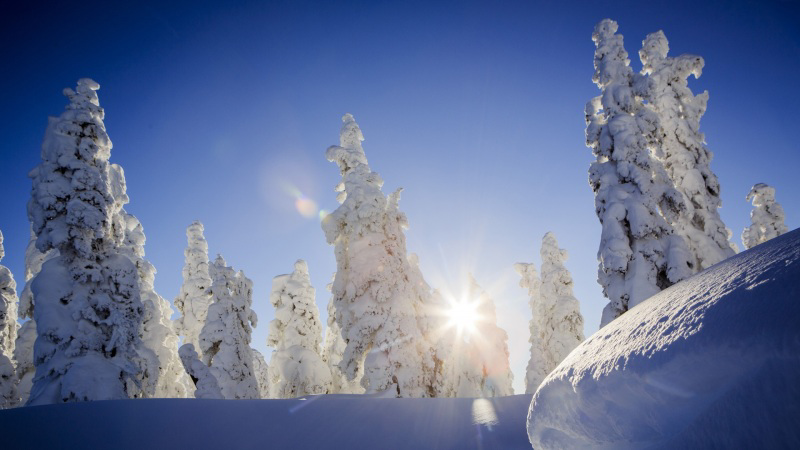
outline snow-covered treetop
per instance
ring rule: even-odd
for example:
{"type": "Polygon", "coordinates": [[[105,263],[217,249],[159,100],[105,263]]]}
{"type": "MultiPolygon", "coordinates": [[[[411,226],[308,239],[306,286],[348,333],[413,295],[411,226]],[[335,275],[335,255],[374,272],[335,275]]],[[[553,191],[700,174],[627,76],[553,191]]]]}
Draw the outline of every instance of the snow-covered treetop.
{"type": "MultiPolygon", "coordinates": [[[[362,168],[368,164],[366,157],[361,144],[364,139],[362,132],[351,113],[347,113],[341,118],[344,124],[340,132],[340,146],[330,146],[326,152],[326,158],[332,162],[336,162],[340,169],[342,177],[345,177],[350,171],[362,168]]],[[[366,167],[367,172],[370,169],[366,167]]]]}
{"type": "Polygon", "coordinates": [[[609,110],[608,113],[613,114],[623,112],[632,113],[635,101],[628,83],[634,73],[629,66],[630,60],[624,47],[623,36],[615,33],[618,29],[618,24],[610,19],[604,19],[596,25],[592,37],[597,48],[595,54],[595,72],[592,79],[600,88],[604,90],[602,103],[604,108],[609,110]]]}
{"type": "Polygon", "coordinates": [[[319,320],[319,311],[315,301],[315,290],[312,286],[307,264],[304,260],[297,260],[294,265],[294,270],[291,274],[276,276],[273,280],[270,300],[275,309],[275,319],[270,322],[267,344],[280,352],[294,346],[299,346],[319,353],[322,336],[322,326],[319,320]]]}
{"type": "Polygon", "coordinates": [[[110,245],[112,218],[128,199],[124,197],[114,198],[110,179],[111,175],[108,161],[112,145],[103,124],[104,112],[100,106],[96,91],[100,86],[91,79],[79,79],[75,90],[67,88],[63,91],[70,102],[59,118],[50,118],[41,153],[42,163],[28,174],[33,180],[32,197],[28,205],[28,211],[37,239],[37,247],[42,253],[56,247],[67,259],[75,255],[86,258],[99,254],[96,249],[110,245]]]}
{"type": "Polygon", "coordinates": [[[748,249],[788,232],[788,228],[785,224],[785,214],[781,205],[776,202],[774,187],[768,185],[763,183],[758,183],[752,187],[746,198],[747,201],[751,201],[754,208],[751,212],[751,226],[744,229],[742,236],[743,245],[748,249]]]}

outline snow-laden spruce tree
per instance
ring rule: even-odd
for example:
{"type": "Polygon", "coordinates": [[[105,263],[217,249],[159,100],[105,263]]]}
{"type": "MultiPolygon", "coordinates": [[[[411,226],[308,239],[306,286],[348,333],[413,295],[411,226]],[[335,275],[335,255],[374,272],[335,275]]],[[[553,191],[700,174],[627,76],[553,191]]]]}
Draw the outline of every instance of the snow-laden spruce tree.
{"type": "Polygon", "coordinates": [[[589,183],[595,193],[596,211],[602,225],[601,241],[598,253],[599,262],[598,279],[609,302],[603,312],[601,327],[661,290],[691,275],[688,249],[682,237],[675,234],[660,212],[679,210],[682,198],[664,179],[662,165],[652,157],[648,145],[652,143],[658,128],[657,116],[643,105],[641,98],[635,95],[634,83],[641,92],[641,76],[631,70],[621,35],[616,34],[618,24],[608,18],[597,24],[592,37],[596,47],[593,80],[602,91],[602,95],[591,100],[586,106],[587,142],[597,159],[589,168],[589,183]]]}
{"type": "MultiPolygon", "coordinates": [[[[178,337],[173,328],[171,318],[172,310],[168,302],[155,291],[154,284],[156,269],[145,257],[144,247],[146,239],[140,220],[123,209],[118,214],[117,220],[124,231],[124,236],[120,246],[120,251],[131,259],[137,268],[140,297],[144,308],[144,315],[140,335],[142,342],[138,358],[144,390],[147,397],[164,398],[184,398],[188,396],[191,383],[184,369],[178,354],[178,337]]],[[[118,165],[112,165],[112,181],[121,195],[126,191],[124,172],[118,165]]]]}
{"type": "Polygon", "coordinates": [[[254,372],[258,387],[259,394],[261,399],[266,399],[271,398],[270,395],[269,366],[264,357],[257,349],[250,347],[253,354],[254,372]]]}
{"type": "MultiPolygon", "coordinates": [[[[363,375],[363,364],[352,381],[347,379],[340,367],[346,346],[339,327],[335,320],[335,310],[333,307],[333,300],[332,298],[327,307],[328,314],[327,325],[325,332],[321,357],[328,367],[332,381],[330,393],[345,394],[363,394],[365,391],[360,382],[363,375]]],[[[332,285],[328,284],[328,290],[330,290],[332,285]]]]}
{"type": "Polygon", "coordinates": [[[383,181],[377,173],[371,171],[361,144],[363,136],[352,115],[346,113],[340,136],[340,145],[327,148],[327,160],[338,163],[342,179],[337,188],[340,206],[323,220],[322,226],[328,243],[335,246],[337,270],[332,289],[335,319],[340,328],[346,346],[340,366],[349,380],[355,380],[363,366],[362,385],[368,394],[390,390],[398,397],[422,397],[431,395],[430,385],[433,367],[430,348],[417,319],[422,313],[424,299],[417,297],[409,282],[409,267],[403,230],[408,224],[405,215],[398,211],[399,191],[387,198],[381,191],[383,181]]]}
{"type": "Polygon", "coordinates": [[[203,234],[204,228],[202,223],[195,221],[187,229],[188,246],[185,251],[185,264],[183,270],[183,282],[180,293],[173,302],[181,315],[175,322],[177,333],[184,338],[184,343],[190,343],[194,345],[196,350],[202,355],[201,346],[199,346],[199,335],[205,323],[208,309],[212,301],[211,291],[210,287],[212,282],[209,272],[208,244],[203,234]]]}
{"type": "Polygon", "coordinates": [[[34,344],[37,337],[36,323],[33,319],[34,311],[34,301],[31,289],[31,282],[41,269],[42,263],[58,255],[57,249],[52,249],[45,253],[40,252],[36,247],[36,236],[31,229],[30,239],[25,251],[25,284],[19,298],[19,308],[18,312],[20,319],[31,319],[25,321],[18,331],[14,351],[14,359],[19,383],[18,387],[21,405],[28,401],[35,371],[33,355],[34,351],[34,344]]]}
{"type": "Polygon", "coordinates": [[[706,147],[704,135],[699,129],[700,120],[707,108],[708,91],[695,95],[688,86],[688,77],[693,74],[697,78],[701,75],[704,64],[703,57],[687,54],[668,58],[669,45],[663,31],[647,35],[639,54],[643,65],[642,74],[647,75],[642,95],[658,116],[659,124],[656,154],[662,161],[671,182],[684,198],[679,213],[670,221],[676,233],[686,238],[691,255],[693,273],[705,269],[735,254],[735,247],[730,241],[730,231],[722,221],[718,210],[721,205],[719,181],[709,165],[714,154],[706,147]]]}
{"type": "Polygon", "coordinates": [[[123,231],[114,228],[114,221],[127,198],[114,198],[109,163],[111,144],[103,123],[104,112],[99,103],[96,91],[100,85],[89,79],[80,79],[75,90],[65,89],[69,104],[59,118],[50,118],[41,151],[42,162],[29,173],[33,186],[27,212],[37,238],[36,246],[42,254],[56,248],[59,254],[44,263],[32,282],[31,289],[36,303],[34,313],[38,334],[34,350],[36,373],[28,405],[35,405],[62,402],[129,398],[143,396],[136,360],[141,343],[139,333],[145,312],[139,294],[137,270],[133,262],[118,250],[119,237],[123,231]]]}
{"type": "Polygon", "coordinates": [[[201,359],[210,369],[212,374],[217,381],[225,399],[260,399],[259,388],[254,369],[253,354],[250,346],[252,329],[257,323],[257,315],[251,310],[252,300],[252,281],[246,277],[242,271],[237,272],[226,264],[222,257],[218,256],[210,268],[212,283],[211,288],[213,303],[209,306],[205,324],[200,333],[199,340],[203,350],[201,359]]]}
{"type": "MultiPolygon", "coordinates": [[[[16,283],[11,272],[7,267],[0,265],[0,409],[13,407],[19,402],[18,381],[15,368],[12,361],[18,325],[17,320],[17,302],[16,283]]],[[[2,231],[0,233],[0,261],[5,256],[2,231]]]]}
{"type": "Polygon", "coordinates": [[[536,287],[535,272],[531,273],[532,267],[521,267],[517,269],[523,276],[522,286],[529,288],[533,317],[531,321],[531,359],[528,365],[526,393],[534,393],[545,377],[576,347],[584,340],[583,321],[578,300],[574,297],[572,276],[563,264],[568,256],[566,250],[559,248],[556,236],[551,232],[547,232],[543,238],[540,252],[542,264],[541,282],[536,287]]]}
{"type": "Polygon", "coordinates": [[[745,250],[788,232],[788,228],[785,224],[785,214],[781,205],[775,201],[775,188],[763,183],[758,183],[752,187],[746,198],[748,202],[752,201],[754,208],[751,212],[751,225],[744,229],[741,237],[745,250]]]}
{"type": "Polygon", "coordinates": [[[496,311],[493,300],[478,284],[470,273],[468,283],[467,300],[475,303],[476,320],[473,329],[467,330],[462,335],[468,341],[459,343],[456,347],[456,367],[452,380],[456,397],[496,397],[513,395],[513,374],[510,369],[507,333],[497,325],[496,311]]]}
{"type": "Polygon", "coordinates": [[[534,393],[548,373],[546,366],[546,354],[541,336],[543,327],[541,321],[543,315],[541,297],[541,282],[533,263],[516,263],[514,267],[516,272],[521,276],[520,287],[528,289],[529,301],[532,317],[529,323],[529,333],[530,355],[526,370],[526,394],[534,393]]]}
{"type": "Polygon", "coordinates": [[[182,345],[179,350],[179,355],[186,372],[190,377],[195,387],[193,397],[200,399],[222,399],[224,398],[217,380],[211,372],[210,368],[200,360],[193,344],[188,343],[182,345]]]}
{"type": "Polygon", "coordinates": [[[293,398],[311,394],[323,394],[331,392],[332,380],[330,372],[326,364],[319,355],[322,337],[322,328],[319,317],[319,312],[315,302],[315,290],[311,285],[307,263],[303,260],[297,260],[294,265],[294,270],[291,274],[276,276],[273,280],[270,300],[275,310],[275,319],[270,322],[267,344],[274,349],[269,365],[270,398],[293,398]]]}

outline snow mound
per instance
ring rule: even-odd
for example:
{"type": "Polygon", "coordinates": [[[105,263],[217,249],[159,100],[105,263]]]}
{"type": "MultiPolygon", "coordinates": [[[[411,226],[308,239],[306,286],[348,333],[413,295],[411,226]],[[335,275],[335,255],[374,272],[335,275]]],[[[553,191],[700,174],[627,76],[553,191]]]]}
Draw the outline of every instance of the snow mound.
{"type": "Polygon", "coordinates": [[[241,449],[245,448],[298,449],[530,449],[525,432],[525,413],[531,395],[484,399],[456,398],[380,398],[363,395],[319,395],[287,400],[236,400],[146,399],[73,403],[0,410],[0,433],[4,448],[95,448],[132,449],[241,449]]]}
{"type": "Polygon", "coordinates": [[[575,349],[545,380],[532,399],[528,417],[528,436],[535,449],[550,448],[800,448],[800,268],[800,230],[796,230],[722,262],[658,294],[622,315],[575,349]]]}

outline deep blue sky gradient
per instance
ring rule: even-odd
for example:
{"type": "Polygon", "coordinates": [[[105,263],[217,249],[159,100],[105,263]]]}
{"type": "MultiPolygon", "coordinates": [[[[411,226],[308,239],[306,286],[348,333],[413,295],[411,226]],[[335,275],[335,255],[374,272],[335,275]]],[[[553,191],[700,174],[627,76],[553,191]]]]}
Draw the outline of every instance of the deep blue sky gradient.
{"type": "Polygon", "coordinates": [[[792,230],[799,223],[800,185],[796,111],[800,101],[800,5],[796,2],[688,2],[672,1],[608,2],[206,2],[121,2],[7,5],[0,7],[0,121],[2,128],[0,179],[0,229],[5,234],[6,260],[22,287],[28,228],[25,206],[31,190],[27,172],[39,162],[39,150],[48,115],[59,115],[67,101],[60,92],[81,77],[91,77],[102,85],[99,95],[114,148],[111,159],[125,168],[131,202],[126,208],[140,219],[147,235],[147,256],[159,271],[155,283],[160,294],[171,301],[179,292],[186,226],[197,218],[204,222],[212,256],[219,253],[254,280],[254,308],[261,318],[253,342],[269,359],[264,337],[273,312],[268,300],[272,276],[290,271],[296,258],[308,260],[323,318],[330,295],[324,289],[336,267],[332,248],[326,244],[318,220],[301,217],[290,192],[297,189],[329,212],[337,206],[333,189],[339,179],[337,166],[324,160],[325,148],[337,143],[342,113],[353,112],[365,135],[364,147],[372,167],[385,179],[384,193],[404,186],[401,206],[413,227],[407,233],[409,251],[418,253],[425,278],[434,287],[457,293],[469,270],[496,300],[500,324],[509,332],[516,389],[520,393],[527,359],[527,296],[511,266],[518,261],[537,263],[541,235],[552,229],[571,256],[568,262],[586,321],[587,335],[596,330],[605,300],[595,280],[600,229],[586,175],[592,156],[584,141],[583,104],[600,93],[592,83],[593,25],[607,16],[618,21],[635,70],[639,70],[638,51],[646,34],[664,29],[674,55],[693,52],[706,58],[703,77],[690,83],[695,92],[710,90],[709,109],[700,125],[715,156],[712,165],[722,184],[722,216],[740,246],[739,234],[749,222],[750,206],[743,200],[751,185],[761,181],[775,186],[792,230]]]}

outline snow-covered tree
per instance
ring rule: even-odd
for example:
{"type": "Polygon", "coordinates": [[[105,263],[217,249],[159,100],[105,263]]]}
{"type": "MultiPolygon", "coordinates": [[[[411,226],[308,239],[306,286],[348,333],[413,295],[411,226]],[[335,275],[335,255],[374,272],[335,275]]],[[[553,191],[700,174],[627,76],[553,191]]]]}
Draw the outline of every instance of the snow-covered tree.
{"type": "Polygon", "coordinates": [[[99,103],[96,91],[100,86],[91,79],[80,79],[75,90],[64,89],[70,103],[60,117],[50,119],[42,146],[42,163],[30,172],[33,188],[27,211],[37,238],[36,246],[42,254],[56,248],[60,253],[44,263],[32,282],[31,289],[36,303],[34,313],[38,334],[34,350],[36,373],[28,404],[33,405],[61,402],[128,398],[143,396],[136,359],[141,343],[139,336],[144,310],[139,294],[137,269],[132,261],[118,251],[119,238],[125,232],[114,227],[114,220],[127,199],[114,197],[109,162],[111,143],[103,123],[104,112],[99,103]]]}
{"type": "Polygon", "coordinates": [[[200,333],[199,340],[203,350],[202,360],[209,367],[221,390],[223,397],[227,399],[260,399],[259,388],[254,369],[253,354],[250,346],[252,329],[257,323],[257,315],[251,310],[252,300],[252,281],[246,277],[242,271],[236,272],[226,264],[222,257],[218,256],[210,268],[212,283],[211,288],[213,303],[209,306],[205,324],[200,333]]]}
{"type": "Polygon", "coordinates": [[[321,357],[328,367],[332,382],[330,393],[353,394],[364,394],[364,389],[359,382],[363,376],[363,365],[352,381],[347,379],[340,367],[346,345],[340,329],[335,320],[335,314],[333,306],[333,301],[331,300],[328,305],[328,315],[327,326],[325,332],[321,357]]]}
{"type": "MultiPolygon", "coordinates": [[[[0,265],[0,409],[8,408],[16,405],[19,401],[19,395],[17,387],[18,381],[15,368],[12,361],[18,325],[17,320],[17,302],[16,283],[11,272],[7,267],[0,265]]],[[[0,261],[5,256],[2,231],[0,233],[0,261]]]]}
{"type": "Polygon", "coordinates": [[[748,202],[752,201],[754,208],[751,212],[751,225],[745,228],[742,234],[742,242],[746,249],[748,249],[788,232],[788,228],[785,224],[785,214],[783,208],[775,199],[775,188],[763,183],[758,183],[752,187],[746,198],[748,202]]]}
{"type": "Polygon", "coordinates": [[[184,343],[192,343],[198,351],[202,352],[199,345],[199,335],[205,323],[208,309],[212,301],[210,286],[212,282],[209,272],[208,244],[203,234],[204,228],[200,221],[195,221],[187,229],[188,246],[185,251],[185,264],[183,270],[183,282],[179,296],[173,301],[181,315],[176,321],[175,325],[178,334],[184,337],[184,343]]]}
{"type": "MultiPolygon", "coordinates": [[[[166,398],[186,398],[189,392],[190,381],[180,360],[177,349],[179,339],[173,328],[171,319],[172,311],[168,302],[155,291],[154,283],[156,271],[155,267],[145,258],[144,246],[146,238],[140,221],[122,209],[119,214],[118,221],[125,231],[120,251],[131,259],[137,267],[140,296],[144,307],[144,316],[140,334],[142,341],[138,361],[142,373],[143,387],[147,397],[166,398]]],[[[122,168],[112,164],[112,173],[117,174],[113,178],[121,192],[125,192],[125,180],[122,168]]]]}
{"type": "Polygon", "coordinates": [[[543,317],[541,301],[541,283],[533,263],[516,263],[514,267],[517,273],[521,276],[520,287],[528,289],[529,301],[529,306],[533,315],[529,323],[529,333],[530,355],[526,370],[526,394],[534,393],[548,373],[546,366],[543,362],[546,358],[545,352],[540,336],[540,331],[542,328],[541,317],[543,317]]]}
{"type": "Polygon", "coordinates": [[[335,246],[337,270],[332,289],[335,319],[340,328],[346,346],[340,366],[349,380],[354,380],[363,368],[362,385],[368,394],[391,390],[398,397],[421,397],[431,395],[430,387],[433,365],[430,348],[417,320],[422,312],[424,300],[416,296],[408,280],[409,268],[403,229],[408,227],[406,216],[398,211],[399,191],[387,197],[381,192],[383,181],[377,173],[371,171],[361,144],[364,136],[351,114],[345,114],[340,135],[340,145],[327,148],[327,160],[338,163],[342,179],[337,188],[341,205],[324,219],[322,225],[328,243],[335,246]]]}
{"type": "Polygon", "coordinates": [[[218,383],[208,366],[200,360],[197,353],[194,348],[193,344],[183,344],[179,350],[179,355],[186,372],[190,377],[195,386],[194,397],[200,399],[224,399],[218,383]]]}
{"type": "Polygon", "coordinates": [[[718,210],[721,205],[719,180],[709,167],[713,154],[706,146],[704,135],[699,129],[699,122],[707,107],[708,91],[694,95],[688,85],[688,77],[693,74],[697,78],[701,75],[704,64],[703,57],[687,54],[668,58],[669,45],[663,31],[647,35],[639,54],[643,65],[642,74],[646,76],[646,86],[641,93],[659,119],[658,137],[655,150],[665,169],[670,181],[683,197],[679,213],[674,217],[667,217],[677,234],[685,237],[691,254],[690,262],[694,273],[705,269],[735,254],[735,247],[730,241],[730,231],[722,221],[718,210]]]}
{"type": "Polygon", "coordinates": [[[265,399],[270,398],[269,366],[264,357],[257,349],[251,347],[253,355],[254,371],[258,387],[260,398],[265,399]]]}
{"type": "Polygon", "coordinates": [[[616,22],[606,18],[595,26],[593,37],[596,47],[593,80],[602,91],[602,95],[591,100],[586,106],[587,142],[597,159],[589,169],[589,183],[595,193],[596,211],[602,226],[601,242],[598,253],[599,264],[598,279],[609,302],[603,312],[602,327],[626,311],[663,289],[691,275],[688,249],[682,237],[674,234],[672,228],[662,216],[662,211],[679,211],[682,199],[679,193],[666,182],[661,164],[650,155],[658,128],[657,116],[643,104],[635,91],[643,91],[641,76],[632,72],[616,22]]]}
{"type": "Polygon", "coordinates": [[[301,259],[294,263],[294,270],[291,274],[276,276],[273,280],[270,300],[275,309],[275,319],[270,322],[267,344],[275,349],[272,355],[269,366],[270,398],[292,398],[312,394],[331,393],[332,381],[330,370],[319,355],[322,336],[322,328],[319,318],[319,312],[315,302],[315,290],[311,285],[307,263],[301,259]]]}
{"type": "Polygon", "coordinates": [[[533,316],[530,325],[531,356],[526,373],[526,393],[533,393],[549,373],[578,345],[583,341],[583,321],[578,300],[573,296],[573,283],[572,278],[564,263],[568,256],[567,250],[559,249],[555,235],[549,231],[543,238],[540,252],[542,264],[541,282],[537,279],[535,270],[532,264],[518,264],[514,267],[523,277],[519,285],[528,288],[533,316]]]}
{"type": "Polygon", "coordinates": [[[20,403],[24,404],[29,397],[35,370],[33,355],[35,341],[37,337],[36,323],[33,319],[34,307],[34,301],[31,289],[31,282],[41,269],[42,263],[58,255],[57,249],[52,249],[45,253],[40,252],[36,247],[36,236],[31,229],[31,236],[25,252],[25,284],[19,298],[19,318],[24,319],[31,319],[24,322],[18,331],[14,351],[14,357],[19,383],[18,387],[20,398],[20,403]]]}
{"type": "Polygon", "coordinates": [[[456,367],[452,379],[455,397],[493,397],[513,395],[513,374],[510,369],[507,333],[497,325],[496,311],[493,300],[478,284],[470,273],[468,283],[467,300],[474,303],[476,319],[473,329],[462,334],[468,341],[456,343],[455,360],[456,367]]]}

